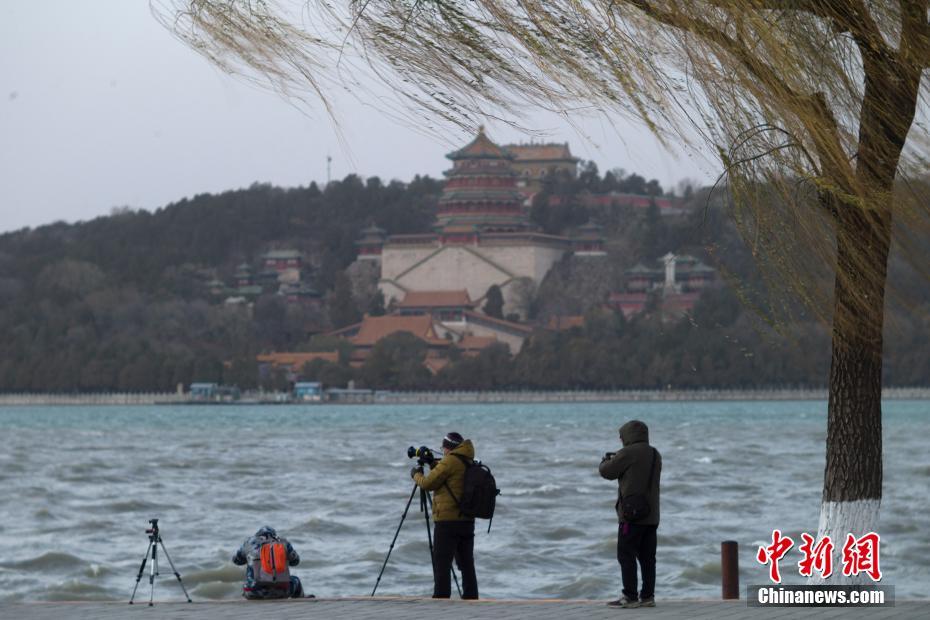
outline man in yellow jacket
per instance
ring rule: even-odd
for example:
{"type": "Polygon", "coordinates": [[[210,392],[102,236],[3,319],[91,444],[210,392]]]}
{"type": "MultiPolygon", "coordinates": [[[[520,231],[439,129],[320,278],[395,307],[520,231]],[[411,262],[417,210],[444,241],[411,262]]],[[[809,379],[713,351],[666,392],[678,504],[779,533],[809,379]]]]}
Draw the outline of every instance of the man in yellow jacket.
{"type": "Polygon", "coordinates": [[[411,475],[417,485],[424,490],[433,492],[434,544],[433,566],[434,578],[434,589],[433,598],[449,598],[451,594],[451,565],[454,558],[462,576],[463,599],[479,599],[474,560],[474,518],[464,516],[459,509],[458,501],[463,496],[466,465],[474,461],[475,451],[472,442],[456,432],[450,432],[444,438],[442,444],[443,458],[433,465],[429,474],[425,476],[421,465],[412,469],[411,475]]]}

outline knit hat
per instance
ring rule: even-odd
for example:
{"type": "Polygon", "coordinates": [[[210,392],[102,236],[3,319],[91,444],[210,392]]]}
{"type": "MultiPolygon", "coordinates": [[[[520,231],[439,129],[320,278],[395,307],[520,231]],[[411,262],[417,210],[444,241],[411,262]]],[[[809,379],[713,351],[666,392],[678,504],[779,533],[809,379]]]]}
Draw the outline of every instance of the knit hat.
{"type": "Polygon", "coordinates": [[[443,448],[453,449],[459,446],[464,440],[463,436],[459,433],[455,432],[450,432],[443,438],[442,445],[443,448]]]}

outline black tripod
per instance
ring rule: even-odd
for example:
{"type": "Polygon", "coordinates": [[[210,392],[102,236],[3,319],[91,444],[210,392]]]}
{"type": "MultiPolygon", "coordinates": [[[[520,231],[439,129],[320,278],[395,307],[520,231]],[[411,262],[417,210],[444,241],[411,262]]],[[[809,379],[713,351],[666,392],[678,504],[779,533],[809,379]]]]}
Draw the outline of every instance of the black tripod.
{"type": "MultiPolygon", "coordinates": [[[[370,596],[374,596],[394,547],[400,531],[406,517],[415,494],[418,489],[420,490],[420,510],[424,513],[431,559],[435,563],[432,536],[432,532],[430,526],[431,499],[429,493],[421,488],[415,483],[397,529],[372,592],[370,596]]],[[[461,590],[455,570],[451,568],[453,578],[460,597],[461,597],[461,590]]]]}
{"type": "Polygon", "coordinates": [[[187,598],[187,602],[191,603],[192,601],[181,579],[180,575],[176,569],[165,547],[160,535],[158,525],[158,519],[152,519],[148,521],[152,526],[144,531],[149,535],[149,544],[140,566],[129,604],[132,605],[140,581],[147,562],[151,558],[149,581],[151,589],[150,594],[149,606],[153,606],[154,588],[154,583],[155,577],[159,575],[157,549],[160,543],[165,556],[168,560],[172,570],[187,598]]]}

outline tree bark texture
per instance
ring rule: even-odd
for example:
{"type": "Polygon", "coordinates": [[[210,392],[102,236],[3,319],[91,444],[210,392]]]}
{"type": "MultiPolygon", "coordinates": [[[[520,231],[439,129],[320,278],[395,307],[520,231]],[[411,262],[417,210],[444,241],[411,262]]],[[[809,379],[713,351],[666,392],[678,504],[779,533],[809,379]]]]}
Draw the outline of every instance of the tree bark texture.
{"type": "Polygon", "coordinates": [[[862,49],[865,86],[860,119],[856,172],[860,200],[854,204],[842,204],[835,211],[837,254],[831,370],[829,386],[827,453],[823,502],[881,499],[882,459],[881,388],[882,384],[882,335],[888,254],[890,249],[895,180],[902,151],[915,114],[922,68],[902,62],[888,50],[862,49]]]}
{"type": "Polygon", "coordinates": [[[838,236],[838,271],[847,271],[836,278],[833,338],[829,390],[827,439],[823,502],[831,502],[881,498],[882,476],[882,432],[881,409],[882,367],[882,325],[885,277],[876,282],[876,273],[869,278],[856,278],[857,262],[864,259],[862,247],[856,250],[856,264],[851,264],[849,243],[867,243],[863,237],[873,237],[869,257],[884,275],[889,247],[886,235],[883,241],[867,226],[846,214],[846,230],[838,236]],[[853,284],[861,290],[854,292],[849,289],[853,284]],[[864,300],[870,302],[871,308],[864,307],[864,300]]]}
{"type": "MultiPolygon", "coordinates": [[[[824,489],[818,537],[829,536],[839,547],[849,532],[858,537],[878,529],[883,475],[881,396],[884,310],[888,255],[890,250],[895,180],[903,147],[916,110],[921,68],[904,64],[880,50],[863,50],[865,89],[861,113],[855,175],[861,200],[832,208],[836,231],[837,253],[824,489]]],[[[838,571],[829,582],[861,582],[865,577],[844,578],[838,571]]]]}

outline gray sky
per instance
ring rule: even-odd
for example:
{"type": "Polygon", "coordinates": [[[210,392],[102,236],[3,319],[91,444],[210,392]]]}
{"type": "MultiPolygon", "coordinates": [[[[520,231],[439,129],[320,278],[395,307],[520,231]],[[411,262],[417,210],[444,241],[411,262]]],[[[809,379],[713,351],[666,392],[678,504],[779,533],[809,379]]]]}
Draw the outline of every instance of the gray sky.
{"type": "MultiPolygon", "coordinates": [[[[346,95],[336,99],[344,142],[339,139],[332,120],[321,111],[302,112],[276,95],[224,74],[172,37],[151,15],[147,0],[45,0],[29,2],[5,1],[0,28],[0,232],[62,220],[71,222],[108,214],[113,207],[155,208],[194,194],[240,188],[257,181],[288,187],[326,180],[326,156],[331,154],[333,179],[349,174],[406,180],[418,173],[437,176],[449,166],[443,155],[470,138],[452,128],[446,141],[428,137],[346,95]]],[[[576,156],[596,161],[601,170],[619,167],[671,185],[684,177],[707,181],[715,176],[712,165],[701,158],[669,155],[644,129],[617,120],[618,131],[597,118],[579,121],[587,140],[559,118],[539,114],[530,123],[553,141],[569,141],[576,156]]],[[[515,130],[489,126],[490,138],[502,143],[529,139],[515,130]]]]}

